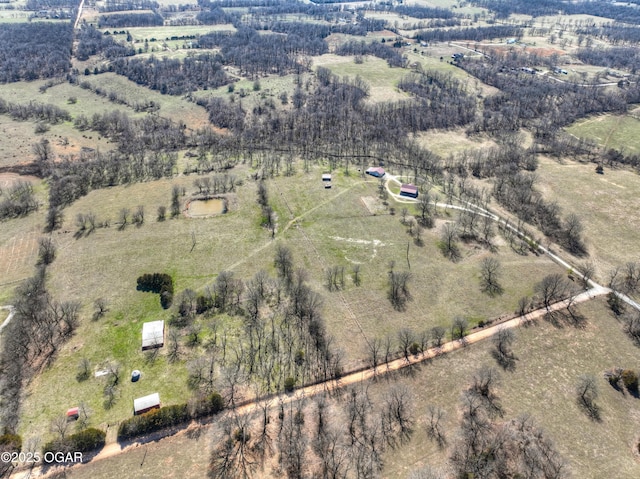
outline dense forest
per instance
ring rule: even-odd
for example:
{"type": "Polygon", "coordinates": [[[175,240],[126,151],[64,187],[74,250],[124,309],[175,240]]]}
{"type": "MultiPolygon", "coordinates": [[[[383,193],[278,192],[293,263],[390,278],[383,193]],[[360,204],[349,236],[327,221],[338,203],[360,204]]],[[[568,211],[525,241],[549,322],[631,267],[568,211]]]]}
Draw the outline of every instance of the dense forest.
{"type": "Polygon", "coordinates": [[[226,84],[231,81],[222,68],[221,56],[207,53],[185,58],[181,60],[164,58],[160,59],[153,56],[145,59],[134,58],[130,59],[119,58],[112,62],[113,71],[128,78],[137,83],[159,91],[164,94],[178,95],[199,89],[215,88],[226,84]]]}
{"type": "Polygon", "coordinates": [[[496,13],[498,18],[506,18],[513,13],[533,15],[534,17],[562,13],[566,15],[585,14],[603,17],[628,23],[640,24],[640,9],[634,7],[622,5],[605,0],[597,0],[574,2],[562,0],[538,0],[534,1],[526,0],[472,0],[475,5],[486,8],[496,13]]]}
{"type": "Polygon", "coordinates": [[[40,78],[48,78],[66,73],[70,67],[71,52],[73,37],[73,26],[69,23],[37,22],[33,23],[0,24],[0,83],[14,82],[22,80],[34,80],[40,78]]]}
{"type": "Polygon", "coordinates": [[[155,12],[153,13],[125,13],[105,15],[100,17],[98,23],[99,28],[112,28],[135,27],[156,26],[160,26],[164,24],[164,18],[159,13],[155,12]]]}
{"type": "Polygon", "coordinates": [[[576,52],[576,57],[580,60],[588,64],[614,68],[618,68],[629,69],[634,75],[640,67],[640,52],[637,47],[630,47],[594,48],[585,48],[581,49],[576,52]]]}
{"type": "Polygon", "coordinates": [[[444,42],[461,40],[480,41],[488,39],[505,38],[521,38],[524,33],[523,29],[519,27],[507,25],[492,25],[494,26],[466,28],[422,30],[415,34],[416,40],[430,42],[444,42]]]}
{"type": "Polygon", "coordinates": [[[532,64],[544,64],[543,59],[534,60],[532,56],[518,54],[513,52],[503,56],[496,55],[483,61],[465,60],[458,63],[461,67],[475,77],[488,84],[500,89],[500,94],[485,98],[482,119],[476,125],[477,129],[491,132],[514,131],[522,127],[530,127],[538,137],[548,136],[550,132],[567,125],[579,118],[598,112],[625,112],[627,104],[640,101],[640,88],[635,84],[626,89],[611,92],[605,89],[557,82],[521,71],[532,64]]]}

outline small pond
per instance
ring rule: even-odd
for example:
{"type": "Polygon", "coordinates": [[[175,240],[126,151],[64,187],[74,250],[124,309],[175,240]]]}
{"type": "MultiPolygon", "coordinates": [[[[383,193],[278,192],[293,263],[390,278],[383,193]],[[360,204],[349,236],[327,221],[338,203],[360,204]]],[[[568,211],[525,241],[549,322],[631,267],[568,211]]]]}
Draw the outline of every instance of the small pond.
{"type": "Polygon", "coordinates": [[[214,199],[200,200],[195,200],[191,201],[189,205],[188,212],[189,216],[194,217],[198,217],[216,215],[221,214],[225,212],[225,203],[223,199],[215,198],[214,199]]]}

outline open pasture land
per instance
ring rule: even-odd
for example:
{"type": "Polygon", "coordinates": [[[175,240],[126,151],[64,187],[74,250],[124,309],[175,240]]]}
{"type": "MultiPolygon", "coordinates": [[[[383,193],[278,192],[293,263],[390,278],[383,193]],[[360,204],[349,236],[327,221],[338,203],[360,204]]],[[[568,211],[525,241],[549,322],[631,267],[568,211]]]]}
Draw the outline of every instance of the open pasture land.
{"type": "Polygon", "coordinates": [[[362,64],[356,64],[353,56],[341,56],[330,54],[326,54],[320,56],[314,57],[314,66],[321,66],[329,69],[336,75],[341,78],[346,76],[353,80],[358,75],[371,86],[369,98],[373,102],[405,99],[409,96],[396,88],[399,80],[410,72],[410,70],[401,68],[391,68],[385,60],[370,56],[364,56],[362,64]]]}
{"type": "MultiPolygon", "coordinates": [[[[449,45],[442,43],[423,47],[413,45],[406,47],[405,54],[409,61],[409,65],[416,63],[420,63],[425,71],[431,70],[444,73],[449,73],[455,78],[465,83],[469,91],[475,90],[478,93],[487,96],[499,93],[498,89],[480,81],[460,68],[451,63],[451,55],[455,53],[466,52],[453,44],[449,45]],[[417,47],[417,52],[412,51],[417,47]]],[[[474,54],[467,51],[466,53],[474,54]]]]}
{"type": "MultiPolygon", "coordinates": [[[[37,259],[37,242],[42,233],[42,227],[46,210],[46,192],[40,181],[36,178],[19,176],[12,173],[0,173],[0,187],[4,190],[18,181],[30,181],[34,186],[34,191],[40,206],[38,210],[25,217],[8,220],[0,222],[0,299],[5,298],[9,300],[13,289],[18,283],[33,274],[33,269],[37,259]]],[[[4,300],[0,301],[0,305],[5,304],[4,300]]]]}
{"type": "MultiPolygon", "coordinates": [[[[587,320],[583,330],[570,327],[557,328],[540,319],[534,326],[517,328],[514,351],[518,359],[514,372],[501,372],[501,381],[496,391],[505,412],[503,422],[527,413],[555,444],[561,455],[566,459],[568,472],[574,477],[600,479],[615,470],[615,478],[632,479],[640,475],[640,465],[636,448],[639,436],[636,425],[640,419],[640,400],[612,388],[601,375],[605,370],[616,366],[636,368],[637,349],[624,335],[602,299],[580,305],[580,311],[587,320]],[[596,377],[599,396],[596,402],[601,409],[602,422],[591,421],[577,405],[574,387],[582,374],[591,374],[596,377]]],[[[459,425],[459,408],[461,392],[468,387],[470,376],[482,365],[497,366],[491,355],[492,342],[486,341],[423,364],[406,373],[396,373],[391,377],[365,384],[374,403],[380,405],[393,387],[408,386],[415,422],[410,439],[395,448],[388,448],[384,455],[384,467],[380,477],[392,479],[405,479],[412,470],[427,465],[443,467],[450,455],[459,425]],[[445,413],[444,425],[448,447],[441,449],[425,435],[426,410],[429,405],[440,407],[445,413]]],[[[206,474],[216,421],[195,434],[181,433],[105,459],[69,469],[66,476],[75,479],[92,478],[110,478],[119,472],[131,478],[168,477],[201,478],[206,474]]],[[[257,470],[254,478],[280,477],[273,470],[257,470]]],[[[332,407],[343,408],[340,399],[329,399],[332,407]]],[[[274,419],[277,414],[275,406],[270,413],[274,419]]],[[[310,406],[309,417],[313,417],[314,406],[310,406]]]]}
{"type": "Polygon", "coordinates": [[[604,148],[614,148],[628,155],[636,154],[640,154],[640,135],[637,134],[640,130],[640,120],[628,115],[621,115],[604,114],[580,120],[566,128],[568,132],[578,137],[595,141],[604,148]]]}
{"type": "MultiPolygon", "coordinates": [[[[42,139],[48,140],[55,154],[60,155],[78,154],[83,147],[88,148],[99,149],[104,152],[113,148],[113,144],[107,139],[92,131],[83,132],[74,128],[70,121],[48,126],[49,130],[41,134],[35,134],[36,121],[16,121],[5,115],[0,115],[0,127],[4,140],[0,145],[0,166],[4,166],[28,162],[33,159],[32,145],[42,139]]],[[[105,98],[90,91],[65,82],[52,86],[43,92],[39,89],[45,85],[46,81],[20,82],[0,85],[0,97],[9,102],[25,105],[31,101],[54,105],[69,112],[74,118],[81,114],[90,118],[93,114],[109,112],[115,110],[122,111],[134,117],[143,115],[137,114],[131,108],[110,102],[105,98]],[[68,100],[75,98],[75,103],[68,100]]]]}
{"type": "MultiPolygon", "coordinates": [[[[260,224],[260,211],[256,201],[255,184],[245,178],[247,171],[240,168],[231,172],[246,182],[237,188],[237,207],[226,214],[209,218],[189,219],[184,216],[159,222],[155,218],[157,206],[169,204],[173,183],[194,192],[192,176],[93,191],[66,209],[63,228],[52,236],[59,252],[49,271],[49,287],[55,298],[83,302],[82,324],[77,334],[63,348],[56,363],[31,384],[24,408],[23,432],[26,438],[47,428],[48,421],[82,399],[94,410],[93,423],[104,426],[129,416],[131,398],[158,391],[165,405],[188,399],[185,362],[168,364],[162,352],[159,359],[147,363],[140,349],[140,332],[143,321],[171,318],[171,311],[161,309],[157,294],[136,292],[136,278],[143,273],[164,272],[173,276],[176,296],[187,287],[201,292],[223,270],[231,270],[236,278],[247,280],[262,268],[275,277],[273,262],[275,245],[282,242],[292,250],[295,265],[307,270],[310,287],[322,294],[327,331],[336,338],[336,345],[344,350],[347,369],[361,365],[366,353],[366,340],[395,334],[403,326],[421,332],[437,325],[449,326],[454,316],[464,316],[471,325],[514,312],[520,297],[533,294],[534,283],[550,272],[563,272],[545,257],[517,256],[505,246],[498,246],[497,258],[502,262],[504,294],[491,298],[481,292],[479,280],[481,260],[492,253],[473,245],[461,245],[462,260],[455,264],[444,258],[437,247],[439,229],[423,233],[424,246],[416,246],[400,223],[400,215],[372,215],[362,197],[376,197],[377,180],[360,178],[352,167],[352,177],[334,171],[334,188],[325,189],[320,180],[320,168],[288,178],[280,177],[267,182],[270,203],[277,213],[278,229],[275,242],[260,224]],[[102,381],[91,379],[81,383],[74,381],[79,361],[86,356],[97,369],[109,359],[120,362],[125,379],[132,369],[149,371],[142,386],[125,384],[114,408],[103,408],[102,381]],[[387,271],[392,260],[397,271],[407,270],[406,255],[408,243],[412,277],[409,287],[413,298],[402,313],[393,309],[387,298],[387,271]],[[88,234],[77,234],[76,215],[94,212],[99,222],[110,219],[111,226],[88,234]],[[325,290],[325,268],[333,266],[345,266],[345,289],[336,293],[325,290]],[[122,229],[115,223],[123,207],[133,212],[138,205],[145,207],[145,223],[139,227],[129,225],[122,229]],[[104,297],[110,310],[98,323],[91,320],[93,301],[104,297]],[[351,276],[351,266],[361,264],[362,286],[354,286],[351,276]]],[[[219,327],[228,329],[232,335],[241,335],[240,317],[216,316],[219,327]]]]}
{"type": "Polygon", "coordinates": [[[29,12],[17,10],[8,10],[4,9],[0,11],[0,23],[20,23],[27,22],[29,17],[32,12],[29,12]]]}
{"type": "Polygon", "coordinates": [[[414,4],[417,6],[436,7],[452,10],[454,13],[462,15],[476,15],[474,14],[484,15],[488,14],[488,10],[480,7],[476,7],[466,2],[455,0],[415,0],[414,4]],[[464,7],[460,5],[464,3],[464,7]]]}
{"type": "MultiPolygon", "coordinates": [[[[548,273],[563,271],[545,257],[515,255],[507,246],[499,246],[497,257],[502,263],[505,290],[504,294],[491,298],[482,292],[479,284],[480,264],[491,253],[474,245],[461,245],[463,260],[453,264],[443,256],[437,246],[442,222],[456,219],[443,213],[444,218],[434,230],[424,230],[423,247],[415,244],[400,221],[402,205],[395,205],[396,215],[382,214],[373,216],[362,200],[377,196],[377,181],[371,178],[361,179],[353,169],[351,177],[345,177],[335,171],[330,191],[323,188],[318,176],[303,176],[293,183],[284,178],[276,179],[277,190],[281,193],[272,199],[281,219],[297,218],[298,228],[292,227],[284,233],[286,244],[290,245],[295,258],[308,270],[315,289],[324,290],[325,315],[329,330],[344,349],[348,360],[357,362],[366,350],[367,340],[394,334],[403,327],[409,327],[418,332],[439,325],[449,326],[455,316],[464,316],[472,325],[515,311],[520,297],[533,294],[533,285],[548,273]],[[393,260],[397,271],[410,271],[412,276],[409,286],[413,299],[407,303],[404,311],[395,311],[387,298],[387,281],[389,265],[393,260]],[[333,266],[345,266],[346,286],[343,292],[330,292],[325,289],[324,271],[333,266]],[[359,264],[363,284],[357,288],[352,282],[352,267],[359,264]],[[409,246],[409,266],[406,260],[409,246]]],[[[409,214],[416,213],[409,204],[409,214]]]]}
{"type": "Polygon", "coordinates": [[[595,164],[582,164],[567,160],[561,163],[541,156],[538,172],[540,179],[537,186],[547,200],[555,200],[565,213],[573,212],[580,216],[584,225],[584,235],[591,260],[595,262],[600,280],[606,282],[609,273],[613,267],[623,265],[630,261],[637,261],[640,257],[640,244],[639,240],[640,218],[636,213],[640,208],[640,199],[637,194],[640,189],[640,177],[637,173],[624,169],[613,169],[605,167],[604,175],[595,174],[595,164]]]}
{"type": "MultiPolygon", "coordinates": [[[[144,273],[162,272],[171,274],[174,278],[176,295],[187,287],[199,290],[212,283],[217,273],[239,263],[234,271],[238,278],[248,279],[258,268],[269,268],[273,256],[270,252],[262,262],[257,255],[248,263],[243,263],[256,247],[271,243],[268,233],[259,226],[259,213],[253,185],[238,188],[239,209],[213,218],[189,219],[183,216],[161,222],[156,221],[156,210],[159,205],[169,205],[173,183],[191,189],[192,177],[185,177],[172,181],[165,180],[94,191],[64,210],[65,217],[62,229],[52,235],[57,248],[57,257],[49,269],[48,285],[53,296],[61,300],[78,300],[83,305],[81,326],[77,333],[62,349],[53,367],[44,371],[29,387],[29,398],[24,402],[23,433],[28,437],[46,431],[48,422],[78,401],[85,401],[93,412],[92,423],[104,427],[130,416],[132,398],[159,391],[164,405],[185,401],[191,395],[186,385],[186,368],[183,361],[169,366],[162,351],[157,361],[148,362],[140,350],[142,322],[170,318],[171,311],[162,309],[157,294],[136,291],[136,278],[144,273]],[[76,382],[77,365],[82,358],[90,359],[92,371],[102,368],[106,361],[114,360],[120,363],[123,373],[122,387],[115,406],[109,409],[103,408],[102,379],[92,379],[76,382]],[[112,227],[99,229],[89,235],[76,235],[76,214],[93,212],[101,222],[111,218],[112,227]],[[138,227],[130,225],[121,231],[115,223],[119,211],[124,207],[133,211],[142,204],[146,212],[144,225],[138,227]],[[93,303],[98,297],[106,300],[109,311],[103,319],[92,322],[93,303]],[[143,379],[132,385],[127,378],[133,368],[143,370],[143,379]]],[[[227,327],[238,328],[233,318],[222,323],[227,327]]]]}
{"type": "MultiPolygon", "coordinates": [[[[188,128],[195,130],[204,126],[208,123],[208,116],[205,109],[185,99],[181,96],[166,95],[162,95],[159,91],[155,91],[137,84],[123,76],[112,73],[106,73],[96,76],[86,76],[86,81],[107,91],[114,91],[120,96],[124,97],[129,104],[152,101],[161,106],[158,115],[172,120],[177,123],[182,122],[186,124],[188,128]]],[[[133,110],[129,110],[129,114],[133,116],[133,110]]]]}
{"type": "Polygon", "coordinates": [[[436,130],[420,133],[416,136],[420,145],[444,158],[451,154],[461,153],[466,150],[474,150],[490,148],[496,146],[495,142],[490,138],[484,135],[467,136],[463,128],[458,128],[444,131],[436,130]]]}
{"type": "MultiPolygon", "coordinates": [[[[541,319],[532,327],[517,329],[513,350],[518,359],[514,372],[501,371],[501,385],[496,389],[505,412],[504,422],[527,413],[546,432],[566,460],[572,477],[599,479],[615,471],[615,478],[630,479],[640,475],[640,464],[636,447],[640,436],[637,427],[640,416],[640,401],[627,393],[616,391],[603,377],[604,371],[615,366],[637,368],[638,348],[621,332],[621,326],[612,316],[603,299],[580,305],[580,311],[586,319],[586,328],[578,329],[568,326],[557,328],[541,319]],[[575,389],[580,376],[585,374],[595,375],[600,396],[596,402],[601,408],[602,422],[591,421],[577,404],[575,389]]],[[[417,420],[414,434],[409,442],[386,453],[383,477],[393,479],[405,478],[411,469],[426,465],[443,465],[452,449],[443,451],[425,435],[427,405],[435,405],[445,410],[447,441],[452,444],[458,429],[460,392],[468,387],[470,375],[482,365],[498,367],[491,355],[492,345],[489,340],[430,362],[414,373],[398,379],[399,384],[405,384],[412,392],[417,420]]],[[[381,400],[395,384],[380,381],[371,387],[381,400]]]]}
{"type": "MultiPolygon", "coordinates": [[[[256,84],[254,80],[244,79],[241,78],[237,81],[233,83],[233,92],[229,92],[229,85],[224,85],[215,89],[211,89],[206,91],[200,90],[192,94],[194,98],[201,99],[216,97],[221,97],[229,99],[233,96],[235,101],[241,101],[244,109],[250,110],[259,105],[264,103],[264,99],[271,99],[276,107],[278,108],[283,106],[280,96],[285,92],[287,95],[287,104],[290,105],[292,94],[295,90],[295,87],[298,76],[293,74],[287,75],[271,75],[264,77],[258,79],[258,83],[259,89],[254,89],[256,84]]],[[[304,73],[300,75],[302,85],[310,76],[304,73]]],[[[201,108],[192,103],[194,108],[201,108]]]]}
{"type": "MultiPolygon", "coordinates": [[[[214,31],[229,31],[233,32],[236,30],[234,26],[230,25],[196,25],[174,26],[135,27],[131,27],[125,28],[131,35],[134,41],[141,42],[154,39],[159,42],[162,41],[169,41],[172,37],[176,37],[198,35],[202,35],[214,31]]],[[[114,28],[105,28],[104,30],[114,31],[114,28]]],[[[116,28],[115,30],[119,31],[123,28],[116,28]]]]}

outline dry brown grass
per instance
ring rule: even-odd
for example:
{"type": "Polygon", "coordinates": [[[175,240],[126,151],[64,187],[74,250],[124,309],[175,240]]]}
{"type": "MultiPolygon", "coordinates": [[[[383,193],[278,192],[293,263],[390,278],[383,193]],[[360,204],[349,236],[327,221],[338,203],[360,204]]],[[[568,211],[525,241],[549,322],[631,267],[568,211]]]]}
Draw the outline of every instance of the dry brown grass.
{"type": "Polygon", "coordinates": [[[584,233],[591,259],[596,263],[599,278],[605,281],[609,272],[614,266],[623,265],[628,261],[637,260],[640,256],[640,244],[637,239],[640,229],[640,219],[637,214],[640,203],[637,192],[640,188],[640,176],[630,170],[605,168],[605,175],[595,174],[595,165],[578,163],[568,160],[561,162],[542,157],[538,173],[540,177],[538,187],[547,199],[557,201],[564,213],[574,212],[581,217],[585,228],[584,233]]]}
{"type": "MultiPolygon", "coordinates": [[[[518,358],[515,372],[501,372],[502,380],[497,392],[505,411],[505,420],[527,413],[544,429],[567,461],[572,477],[599,479],[615,471],[616,479],[636,478],[640,473],[640,464],[636,447],[638,440],[637,424],[640,417],[640,400],[613,389],[602,376],[603,371],[613,366],[635,367],[638,350],[621,331],[620,326],[612,317],[603,300],[596,300],[579,307],[588,320],[585,329],[556,328],[544,321],[518,330],[514,350],[518,358]],[[601,408],[602,422],[592,422],[576,404],[574,387],[579,377],[584,374],[594,374],[600,393],[597,402],[601,408]]],[[[406,478],[410,471],[424,465],[443,466],[451,450],[441,449],[427,438],[425,430],[425,412],[428,405],[440,406],[446,413],[447,438],[449,445],[454,441],[458,425],[458,403],[461,392],[467,387],[470,376],[480,365],[496,365],[490,354],[491,342],[483,342],[437,359],[418,368],[370,383],[369,391],[375,403],[379,405],[390,389],[405,384],[410,390],[416,422],[414,432],[409,441],[385,453],[382,477],[393,479],[406,478]]],[[[71,469],[67,476],[74,478],[107,478],[119,472],[131,478],[157,476],[194,478],[206,475],[209,452],[213,446],[210,426],[196,434],[181,434],[135,448],[114,457],[71,469]]],[[[256,478],[278,477],[268,469],[254,474],[256,478]]]]}

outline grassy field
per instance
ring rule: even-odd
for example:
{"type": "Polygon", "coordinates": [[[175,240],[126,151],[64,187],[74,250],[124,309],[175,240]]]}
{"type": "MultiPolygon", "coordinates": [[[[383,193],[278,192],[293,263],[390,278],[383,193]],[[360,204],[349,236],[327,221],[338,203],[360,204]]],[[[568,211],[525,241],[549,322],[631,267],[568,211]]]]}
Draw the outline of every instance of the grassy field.
{"type": "Polygon", "coordinates": [[[578,137],[593,140],[605,148],[614,148],[626,154],[636,154],[640,153],[640,137],[637,132],[640,131],[640,120],[627,115],[616,115],[604,114],[584,119],[577,122],[566,128],[568,132],[578,137]]]}
{"type": "Polygon", "coordinates": [[[391,68],[385,60],[370,56],[365,56],[363,63],[359,64],[354,62],[353,57],[347,56],[339,56],[331,54],[327,54],[318,57],[314,57],[314,66],[321,66],[330,69],[333,73],[342,78],[346,76],[352,79],[359,75],[362,78],[370,85],[370,100],[375,102],[378,101],[387,101],[403,99],[408,97],[405,93],[401,92],[397,89],[397,85],[400,79],[409,73],[409,70],[401,68],[391,68]]]}
{"type": "Polygon", "coordinates": [[[431,151],[443,157],[453,154],[461,153],[466,150],[484,149],[496,146],[493,140],[483,135],[479,135],[471,137],[467,136],[462,128],[445,131],[433,131],[418,133],[417,138],[420,144],[431,151]]]}
{"type": "Polygon", "coordinates": [[[159,115],[172,120],[177,123],[181,122],[185,123],[188,127],[195,130],[202,127],[208,123],[208,116],[205,109],[185,99],[181,96],[163,95],[161,93],[139,85],[123,76],[112,73],[105,73],[98,76],[89,76],[85,79],[92,84],[97,85],[108,91],[114,91],[131,103],[146,101],[153,101],[160,105],[159,115]]]}
{"type": "MultiPolygon", "coordinates": [[[[146,27],[130,27],[126,29],[131,35],[134,41],[139,41],[150,40],[155,37],[156,41],[169,40],[173,36],[183,36],[200,35],[208,33],[212,31],[235,31],[235,27],[231,25],[215,25],[211,26],[205,25],[186,25],[184,26],[168,26],[146,27]]],[[[104,29],[107,30],[114,30],[112,29],[104,29]]],[[[120,29],[115,29],[119,31],[120,29]]]]}
{"type": "MultiPolygon", "coordinates": [[[[283,107],[280,97],[282,93],[286,93],[288,99],[286,104],[291,105],[291,97],[294,90],[297,79],[297,75],[291,74],[289,75],[271,75],[258,80],[259,86],[259,90],[254,90],[255,81],[246,79],[240,79],[233,84],[233,92],[229,92],[229,86],[225,85],[218,88],[205,91],[201,90],[193,93],[194,97],[199,99],[203,98],[218,97],[222,97],[228,99],[232,97],[234,101],[241,101],[244,109],[251,110],[256,106],[263,104],[266,99],[272,100],[276,108],[283,107]]],[[[308,75],[303,74],[300,77],[303,83],[308,79],[308,75]]]]}
{"type": "MultiPolygon", "coordinates": [[[[640,415],[640,400],[614,390],[602,377],[603,371],[614,366],[633,367],[637,364],[637,349],[623,334],[603,302],[598,300],[579,307],[588,320],[585,329],[556,328],[542,320],[532,327],[518,329],[514,350],[518,358],[515,372],[501,372],[502,380],[497,392],[505,411],[504,421],[527,412],[553,441],[566,460],[572,477],[599,479],[615,471],[616,479],[636,478],[640,473],[640,466],[635,448],[639,437],[637,426],[640,415]],[[601,407],[602,422],[594,422],[587,418],[576,403],[574,387],[582,374],[594,374],[600,394],[596,403],[601,407]]],[[[405,479],[410,471],[424,465],[443,466],[450,452],[449,448],[442,450],[427,438],[425,431],[425,410],[429,404],[440,406],[446,413],[445,423],[449,445],[454,441],[458,425],[458,407],[461,391],[466,388],[471,373],[481,365],[496,366],[490,354],[491,344],[486,342],[474,345],[416,368],[409,374],[399,374],[388,380],[375,381],[367,385],[373,401],[379,404],[391,388],[404,384],[410,388],[416,421],[414,431],[409,441],[394,449],[388,449],[384,455],[384,469],[380,476],[391,479],[405,479]]],[[[202,434],[182,434],[137,448],[120,455],[68,471],[68,476],[74,478],[108,478],[119,472],[132,478],[153,476],[194,478],[204,476],[212,442],[211,427],[202,434]]],[[[254,477],[276,477],[269,470],[254,477]]]]}
{"type": "MultiPolygon", "coordinates": [[[[74,129],[71,121],[50,126],[50,130],[42,134],[35,134],[35,121],[15,121],[4,115],[0,115],[0,129],[7,141],[0,143],[0,166],[31,161],[33,157],[32,145],[43,138],[48,140],[56,154],[61,155],[78,154],[83,146],[104,151],[110,150],[113,146],[108,140],[91,131],[82,132],[74,129]]],[[[43,92],[39,89],[47,83],[43,80],[31,82],[19,82],[0,85],[0,96],[7,101],[26,104],[30,100],[54,105],[69,112],[74,118],[82,113],[90,118],[94,113],[102,113],[115,110],[122,111],[134,117],[141,116],[128,107],[110,102],[105,98],[66,82],[54,85],[43,92]],[[68,101],[73,97],[77,100],[74,104],[68,101]]]]}
{"type": "MultiPolygon", "coordinates": [[[[136,292],[135,279],[144,272],[168,272],[174,277],[176,294],[186,288],[198,290],[213,282],[218,272],[231,269],[239,279],[248,279],[261,268],[275,276],[272,263],[275,243],[259,225],[259,209],[255,201],[255,183],[248,182],[237,190],[238,208],[224,215],[205,219],[179,218],[158,223],[155,219],[156,207],[169,204],[172,184],[184,185],[189,191],[193,176],[94,191],[66,209],[64,226],[53,237],[58,249],[57,259],[50,267],[49,287],[56,298],[83,302],[83,324],[75,337],[64,347],[55,365],[41,374],[30,386],[24,409],[22,432],[28,437],[46,429],[49,420],[83,399],[93,411],[94,423],[104,427],[129,415],[131,398],[158,390],[165,405],[188,399],[184,362],[169,366],[163,357],[149,364],[139,349],[141,324],[152,319],[169,319],[171,313],[161,309],[156,295],[136,292]],[[124,384],[115,407],[107,410],[102,406],[101,379],[77,383],[74,378],[78,362],[86,356],[96,369],[109,360],[119,361],[126,376],[133,369],[143,369],[144,383],[124,384]],[[78,213],[94,212],[100,221],[110,218],[112,226],[78,239],[74,222],[78,213]],[[141,227],[129,226],[121,231],[114,223],[121,208],[133,209],[143,204],[147,219],[141,227]],[[106,298],[110,309],[105,319],[95,322],[90,321],[93,300],[106,298]],[[192,234],[197,244],[191,252],[192,234]]],[[[278,238],[292,249],[295,264],[308,270],[310,286],[323,294],[327,329],[345,353],[345,367],[359,366],[366,350],[366,340],[395,334],[402,326],[421,331],[437,325],[448,326],[455,315],[465,316],[471,325],[515,311],[519,297],[532,294],[534,283],[550,272],[562,272],[546,257],[518,256],[505,246],[498,246],[503,272],[504,294],[491,298],[482,293],[479,284],[480,261],[491,253],[472,245],[461,245],[463,259],[454,265],[437,249],[438,228],[424,234],[424,246],[415,246],[400,223],[400,215],[372,215],[362,201],[362,196],[375,197],[378,182],[357,177],[334,172],[333,189],[325,190],[320,180],[320,167],[307,174],[300,171],[293,178],[280,177],[268,183],[272,205],[278,214],[278,238]],[[389,262],[395,260],[398,271],[407,269],[406,254],[408,242],[412,277],[410,288],[413,297],[404,312],[394,311],[386,297],[386,278],[389,262]],[[346,290],[332,293],[324,290],[324,269],[338,264],[347,267],[346,290]],[[350,279],[350,267],[361,263],[362,286],[356,287],[350,279]],[[297,228],[289,219],[296,218],[297,228]]],[[[221,325],[239,333],[239,318],[217,318],[221,325]]],[[[241,169],[234,174],[244,177],[247,172],[241,169]]],[[[440,223],[453,219],[445,215],[440,223]]]]}
{"type": "Polygon", "coordinates": [[[638,242],[638,232],[640,228],[640,219],[635,213],[640,206],[640,201],[636,192],[640,189],[640,176],[628,170],[605,168],[605,175],[597,175],[593,164],[583,164],[567,161],[561,163],[542,157],[538,171],[541,180],[537,185],[547,199],[556,201],[565,213],[574,212],[581,217],[585,228],[584,234],[592,260],[596,263],[602,280],[606,280],[608,272],[615,266],[624,264],[628,261],[637,259],[640,255],[640,246],[638,242]]]}
{"type": "Polygon", "coordinates": [[[33,183],[37,200],[40,206],[39,210],[25,217],[0,222],[0,305],[7,304],[11,298],[14,287],[22,280],[32,275],[37,258],[37,241],[41,234],[46,210],[46,202],[47,196],[46,189],[38,178],[23,177],[10,173],[2,173],[0,177],[0,187],[5,188],[19,179],[33,183]]]}

